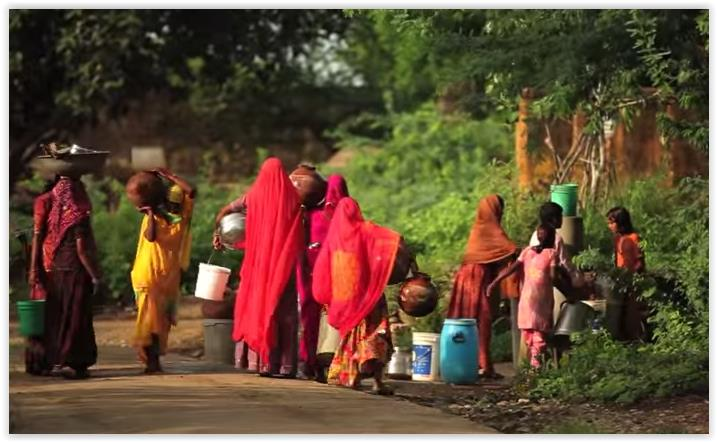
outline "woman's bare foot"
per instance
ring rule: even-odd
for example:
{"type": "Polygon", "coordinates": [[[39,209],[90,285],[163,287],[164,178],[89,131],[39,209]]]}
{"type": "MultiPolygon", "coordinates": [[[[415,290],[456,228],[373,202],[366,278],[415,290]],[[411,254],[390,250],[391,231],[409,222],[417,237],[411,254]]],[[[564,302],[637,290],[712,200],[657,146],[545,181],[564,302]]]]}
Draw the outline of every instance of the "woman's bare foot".
{"type": "Polygon", "coordinates": [[[377,379],[374,379],[373,385],[370,391],[371,394],[382,395],[394,395],[394,389],[386,384],[382,381],[377,379]]]}

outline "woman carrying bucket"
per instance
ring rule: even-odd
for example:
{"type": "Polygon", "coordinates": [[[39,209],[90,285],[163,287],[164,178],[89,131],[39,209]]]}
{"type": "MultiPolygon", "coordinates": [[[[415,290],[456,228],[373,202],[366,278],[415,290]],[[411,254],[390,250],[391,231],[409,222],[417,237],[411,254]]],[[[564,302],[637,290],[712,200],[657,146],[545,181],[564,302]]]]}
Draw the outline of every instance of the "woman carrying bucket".
{"type": "Polygon", "coordinates": [[[159,169],[154,172],[173,183],[165,197],[153,199],[138,198],[134,177],[128,182],[128,196],[137,204],[141,204],[137,209],[144,214],[140,230],[136,255],[131,274],[132,285],[138,310],[133,343],[139,358],[146,365],[145,374],[161,372],[160,356],[166,353],[168,338],[171,327],[177,323],[176,312],[176,305],[179,295],[181,271],[187,268],[190,244],[189,230],[195,195],[195,189],[185,181],[165,169],[159,169]]]}
{"type": "Polygon", "coordinates": [[[365,220],[356,201],[347,196],[339,201],[325,240],[314,267],[313,293],[317,301],[328,306],[328,323],[337,329],[341,336],[341,342],[329,369],[328,383],[358,389],[362,378],[372,377],[374,384],[371,392],[377,394],[391,394],[392,390],[383,383],[383,369],[390,359],[392,351],[392,345],[386,301],[383,292],[391,276],[401,237],[398,233],[365,220]]]}
{"type": "Polygon", "coordinates": [[[300,198],[279,160],[275,158],[269,158],[264,162],[254,183],[246,195],[233,205],[237,209],[246,208],[245,254],[240,272],[240,280],[235,303],[233,337],[235,341],[243,341],[251,350],[248,355],[248,368],[259,372],[261,376],[277,375],[291,378],[297,375],[297,334],[298,330],[297,293],[295,286],[296,263],[303,245],[303,237],[300,198]]]}
{"type": "Polygon", "coordinates": [[[491,378],[500,377],[495,371],[490,356],[490,350],[492,319],[492,306],[486,289],[501,270],[512,263],[516,255],[517,247],[508,237],[500,224],[504,208],[504,202],[500,196],[493,194],[481,199],[478,205],[476,219],[470,233],[462,265],[456,274],[447,317],[451,319],[470,318],[477,319],[479,330],[479,373],[482,377],[491,378]]]}
{"type": "Polygon", "coordinates": [[[44,333],[41,339],[31,339],[31,346],[26,354],[26,370],[32,374],[57,374],[69,378],[80,379],[89,377],[88,368],[96,363],[97,349],[92,320],[92,295],[97,292],[101,277],[96,258],[96,248],[90,221],[91,205],[83,184],[78,178],[61,176],[50,190],[37,197],[34,204],[34,224],[29,283],[31,290],[31,299],[45,299],[44,333]]]}

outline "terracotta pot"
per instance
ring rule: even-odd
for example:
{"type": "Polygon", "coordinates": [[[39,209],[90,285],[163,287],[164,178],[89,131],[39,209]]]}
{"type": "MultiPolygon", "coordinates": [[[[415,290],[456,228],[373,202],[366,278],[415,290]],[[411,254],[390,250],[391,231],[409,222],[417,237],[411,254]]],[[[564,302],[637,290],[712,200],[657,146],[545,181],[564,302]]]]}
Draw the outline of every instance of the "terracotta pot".
{"type": "Polygon", "coordinates": [[[320,203],[325,196],[327,186],[327,182],[312,168],[305,166],[300,166],[290,174],[290,179],[294,185],[300,197],[302,204],[307,207],[314,207],[320,203]]]}
{"type": "Polygon", "coordinates": [[[436,307],[439,295],[435,286],[428,275],[420,272],[414,276],[405,281],[400,288],[398,296],[398,303],[400,308],[406,313],[414,317],[421,317],[430,314],[436,307]]]}
{"type": "Polygon", "coordinates": [[[127,198],[137,207],[154,206],[162,202],[166,194],[166,188],[161,179],[156,174],[149,172],[140,172],[129,178],[126,187],[127,198]]]}

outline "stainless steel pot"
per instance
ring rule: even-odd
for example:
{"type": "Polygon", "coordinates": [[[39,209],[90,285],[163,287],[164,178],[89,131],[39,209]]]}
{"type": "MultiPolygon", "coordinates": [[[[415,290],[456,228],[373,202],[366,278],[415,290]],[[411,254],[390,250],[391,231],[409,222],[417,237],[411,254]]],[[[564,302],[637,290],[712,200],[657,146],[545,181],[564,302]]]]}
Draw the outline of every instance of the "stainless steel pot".
{"type": "Polygon", "coordinates": [[[595,318],[596,312],[590,306],[582,302],[577,302],[571,303],[567,302],[563,302],[561,306],[560,311],[553,335],[567,335],[584,330],[589,327],[591,322],[595,318]]]}
{"type": "Polygon", "coordinates": [[[104,166],[109,155],[109,151],[98,151],[94,152],[85,152],[67,155],[61,158],[54,158],[48,155],[42,155],[35,158],[30,162],[30,167],[47,176],[58,175],[81,175],[89,173],[99,172],[104,166]]]}
{"type": "Polygon", "coordinates": [[[387,377],[394,379],[410,379],[412,375],[412,352],[409,350],[400,349],[399,347],[394,347],[394,352],[387,368],[387,377]]]}
{"type": "Polygon", "coordinates": [[[245,237],[245,223],[246,215],[242,213],[232,213],[223,217],[220,221],[218,229],[220,239],[223,245],[229,249],[233,249],[233,245],[238,241],[242,241],[245,237]]]}

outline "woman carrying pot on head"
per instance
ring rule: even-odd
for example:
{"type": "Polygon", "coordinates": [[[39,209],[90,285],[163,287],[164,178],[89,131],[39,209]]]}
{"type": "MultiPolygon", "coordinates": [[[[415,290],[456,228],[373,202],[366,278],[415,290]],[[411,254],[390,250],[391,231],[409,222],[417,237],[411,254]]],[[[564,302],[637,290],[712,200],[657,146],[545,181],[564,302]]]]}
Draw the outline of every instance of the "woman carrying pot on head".
{"type": "Polygon", "coordinates": [[[45,299],[45,319],[44,334],[40,339],[34,338],[26,355],[26,370],[32,374],[55,374],[74,379],[89,378],[88,368],[96,363],[97,353],[92,314],[92,295],[97,293],[101,276],[96,256],[96,247],[90,221],[91,205],[83,184],[78,177],[60,176],[50,190],[37,197],[34,204],[34,224],[29,283],[31,290],[31,299],[45,299]]]}
{"type": "Polygon", "coordinates": [[[279,160],[272,157],[264,162],[254,183],[245,196],[220,212],[246,210],[245,254],[240,272],[240,280],[235,303],[233,337],[235,341],[243,341],[251,350],[248,355],[248,369],[257,371],[263,376],[295,377],[297,372],[297,339],[298,329],[297,292],[295,286],[296,265],[303,245],[303,237],[300,198],[279,160]]]}
{"type": "Polygon", "coordinates": [[[498,297],[489,297],[486,289],[502,269],[511,264],[516,257],[518,247],[508,238],[501,225],[501,221],[504,209],[504,202],[500,196],[493,194],[481,199],[478,205],[476,218],[469,237],[462,264],[456,275],[452,291],[447,318],[473,318],[477,320],[479,331],[479,364],[481,376],[491,378],[501,377],[495,371],[490,356],[490,347],[492,327],[492,310],[497,309],[497,304],[490,301],[498,301],[498,297]]]}
{"type": "Polygon", "coordinates": [[[153,178],[146,173],[136,175],[128,181],[127,190],[128,196],[144,215],[140,229],[136,255],[131,274],[131,279],[138,311],[137,316],[133,344],[141,361],[146,364],[145,373],[149,374],[161,372],[160,356],[166,353],[168,338],[171,327],[177,324],[176,313],[180,287],[181,271],[188,267],[191,242],[190,225],[196,191],[190,184],[165,169],[157,169],[153,178]],[[153,181],[157,189],[162,189],[164,194],[158,191],[156,195],[143,195],[138,188],[140,184],[136,177],[142,176],[153,181]],[[158,177],[163,177],[173,184],[167,192],[158,177]]]}
{"type": "Polygon", "coordinates": [[[365,220],[356,201],[347,196],[339,201],[325,240],[314,267],[313,293],[317,301],[328,306],[328,323],[340,332],[341,342],[329,369],[328,383],[358,389],[362,378],[372,377],[374,383],[372,392],[378,394],[391,394],[392,390],[383,383],[383,367],[389,362],[393,348],[391,338],[386,300],[383,292],[391,275],[401,239],[398,233],[365,220]]]}
{"type": "Polygon", "coordinates": [[[324,198],[319,204],[312,207],[305,207],[304,214],[304,221],[306,237],[306,244],[302,258],[297,268],[297,285],[299,293],[301,326],[302,330],[299,348],[299,355],[300,375],[305,378],[315,378],[320,381],[324,380],[317,364],[317,349],[322,305],[315,300],[312,291],[312,281],[315,269],[315,264],[325,239],[338,202],[343,198],[349,196],[346,182],[341,175],[331,175],[328,179],[324,198]]]}

